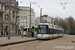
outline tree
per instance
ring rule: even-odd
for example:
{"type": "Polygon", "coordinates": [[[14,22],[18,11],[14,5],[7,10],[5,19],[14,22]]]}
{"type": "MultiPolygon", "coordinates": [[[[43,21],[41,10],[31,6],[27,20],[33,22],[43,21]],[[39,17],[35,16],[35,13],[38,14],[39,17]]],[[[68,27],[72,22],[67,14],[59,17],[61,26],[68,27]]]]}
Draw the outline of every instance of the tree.
{"type": "Polygon", "coordinates": [[[75,34],[75,20],[70,16],[68,19],[69,28],[70,32],[70,34],[75,34]]]}
{"type": "Polygon", "coordinates": [[[62,28],[63,26],[64,32],[65,34],[67,29],[68,31],[68,23],[64,20],[61,18],[59,18],[59,24],[62,28]]]}

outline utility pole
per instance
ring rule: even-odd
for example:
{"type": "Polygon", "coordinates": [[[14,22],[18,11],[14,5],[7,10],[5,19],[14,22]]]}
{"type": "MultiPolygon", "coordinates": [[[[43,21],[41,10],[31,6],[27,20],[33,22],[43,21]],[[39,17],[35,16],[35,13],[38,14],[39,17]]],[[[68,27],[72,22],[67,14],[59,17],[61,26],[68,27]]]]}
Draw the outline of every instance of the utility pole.
{"type": "Polygon", "coordinates": [[[42,18],[41,20],[42,12],[42,7],[40,10],[40,24],[41,22],[42,18]]]}
{"type": "Polygon", "coordinates": [[[10,39],[10,25],[11,13],[11,0],[9,0],[9,30],[8,35],[8,39],[10,39]]]}
{"type": "MultiPolygon", "coordinates": [[[[4,25],[3,32],[5,35],[5,17],[6,17],[4,12],[4,25]]],[[[5,8],[4,6],[4,10],[5,12],[5,8]]]]}
{"type": "Polygon", "coordinates": [[[30,31],[30,35],[31,33],[31,1],[30,4],[30,25],[29,23],[30,31]]]}

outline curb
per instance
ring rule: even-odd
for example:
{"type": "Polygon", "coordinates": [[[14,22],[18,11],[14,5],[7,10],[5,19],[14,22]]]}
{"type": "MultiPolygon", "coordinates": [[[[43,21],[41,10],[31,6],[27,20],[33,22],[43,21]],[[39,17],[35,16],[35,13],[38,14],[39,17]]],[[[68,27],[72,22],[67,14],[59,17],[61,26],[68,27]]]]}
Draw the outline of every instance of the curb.
{"type": "MultiPolygon", "coordinates": [[[[22,35],[16,35],[14,36],[9,36],[11,37],[20,36],[22,35]]],[[[1,37],[9,37],[7,36],[0,36],[1,37]]]]}
{"type": "Polygon", "coordinates": [[[75,43],[75,41],[72,41],[72,43],[75,43]]]}
{"type": "Polygon", "coordinates": [[[11,45],[22,43],[27,42],[34,41],[38,39],[32,39],[34,40],[30,40],[24,41],[14,42],[8,43],[0,44],[0,47],[11,45]]]}

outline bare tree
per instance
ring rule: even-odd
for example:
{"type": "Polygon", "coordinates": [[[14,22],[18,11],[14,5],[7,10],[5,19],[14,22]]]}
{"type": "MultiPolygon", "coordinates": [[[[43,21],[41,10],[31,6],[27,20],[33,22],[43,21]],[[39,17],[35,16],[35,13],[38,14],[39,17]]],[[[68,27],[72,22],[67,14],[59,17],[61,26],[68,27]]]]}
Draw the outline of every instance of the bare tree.
{"type": "Polygon", "coordinates": [[[67,29],[68,31],[68,23],[64,20],[61,18],[60,17],[59,24],[60,26],[64,28],[64,29],[65,34],[67,29]]]}
{"type": "Polygon", "coordinates": [[[75,20],[70,16],[68,19],[69,26],[70,32],[70,34],[75,34],[75,20]]]}

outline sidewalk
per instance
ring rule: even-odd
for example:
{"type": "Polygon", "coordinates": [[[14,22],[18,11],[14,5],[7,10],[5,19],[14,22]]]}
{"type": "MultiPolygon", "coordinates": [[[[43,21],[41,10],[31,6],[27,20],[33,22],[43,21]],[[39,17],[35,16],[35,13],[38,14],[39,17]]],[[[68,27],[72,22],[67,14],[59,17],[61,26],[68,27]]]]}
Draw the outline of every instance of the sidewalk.
{"type": "Polygon", "coordinates": [[[24,37],[22,38],[21,36],[18,36],[14,37],[10,37],[10,39],[7,38],[9,37],[4,37],[0,38],[0,48],[2,46],[14,44],[19,43],[31,41],[36,40],[36,38],[28,37],[24,37]]]}
{"type": "MultiPolygon", "coordinates": [[[[22,35],[13,35],[9,36],[12,37],[20,36],[22,35]]],[[[0,38],[3,37],[8,37],[7,35],[5,36],[0,36],[0,38]]]]}

